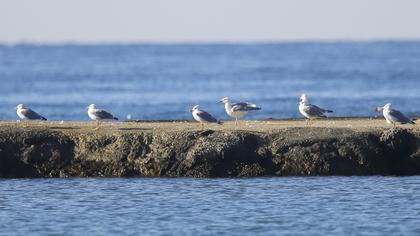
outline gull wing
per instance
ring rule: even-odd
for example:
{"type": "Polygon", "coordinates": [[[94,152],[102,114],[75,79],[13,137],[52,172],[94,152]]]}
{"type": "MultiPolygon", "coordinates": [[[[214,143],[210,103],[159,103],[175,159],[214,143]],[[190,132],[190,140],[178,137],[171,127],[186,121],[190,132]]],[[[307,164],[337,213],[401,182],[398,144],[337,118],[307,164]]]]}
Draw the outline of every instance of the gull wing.
{"type": "Polygon", "coordinates": [[[404,114],[397,110],[391,109],[389,115],[396,119],[396,121],[401,123],[404,124],[409,123],[414,124],[414,122],[410,119],[404,115],[404,114]]]}
{"type": "Polygon", "coordinates": [[[99,119],[105,119],[103,120],[109,119],[113,119],[117,120],[117,118],[116,118],[110,113],[102,109],[94,109],[92,112],[92,114],[96,116],[99,119]]]}
{"type": "Polygon", "coordinates": [[[324,114],[325,110],[321,108],[317,107],[319,106],[308,104],[310,105],[305,106],[303,109],[309,116],[320,117],[327,117],[324,114]]]}
{"type": "Polygon", "coordinates": [[[213,123],[217,123],[218,122],[217,119],[212,116],[212,115],[205,111],[201,110],[199,110],[196,114],[202,119],[207,122],[213,123]]]}
{"type": "Polygon", "coordinates": [[[256,106],[255,104],[248,103],[244,102],[240,102],[238,103],[232,104],[232,106],[231,110],[234,111],[246,111],[257,110],[261,110],[261,108],[256,106]]]}
{"type": "Polygon", "coordinates": [[[28,108],[26,108],[21,110],[21,113],[30,120],[47,120],[46,118],[40,115],[34,111],[28,108]]]}

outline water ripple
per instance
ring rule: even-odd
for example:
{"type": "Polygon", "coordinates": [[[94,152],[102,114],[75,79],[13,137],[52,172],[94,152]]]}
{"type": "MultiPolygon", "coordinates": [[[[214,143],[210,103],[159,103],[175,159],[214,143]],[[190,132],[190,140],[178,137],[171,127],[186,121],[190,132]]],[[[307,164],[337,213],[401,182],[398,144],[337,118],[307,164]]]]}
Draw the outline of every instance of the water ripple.
{"type": "Polygon", "coordinates": [[[418,235],[420,231],[418,221],[420,214],[420,177],[288,177],[286,178],[200,179],[177,178],[173,179],[46,179],[0,180],[0,225],[3,233],[9,235],[44,234],[66,234],[70,235],[87,234],[101,235],[108,234],[132,235],[136,234],[173,235],[213,235],[217,234],[228,235],[323,235],[327,234],[364,235],[418,235]]]}

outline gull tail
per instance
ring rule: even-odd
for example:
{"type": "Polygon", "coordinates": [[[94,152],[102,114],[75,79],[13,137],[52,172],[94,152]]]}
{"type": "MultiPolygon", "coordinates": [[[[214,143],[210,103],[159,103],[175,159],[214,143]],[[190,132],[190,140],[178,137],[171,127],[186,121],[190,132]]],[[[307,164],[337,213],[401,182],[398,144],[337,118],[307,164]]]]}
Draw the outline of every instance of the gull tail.
{"type": "Polygon", "coordinates": [[[258,107],[254,104],[250,104],[247,106],[247,110],[261,110],[261,107],[258,107]]]}
{"type": "Polygon", "coordinates": [[[334,113],[333,112],[332,110],[324,110],[324,112],[330,113],[334,113]]]}
{"type": "Polygon", "coordinates": [[[417,124],[413,121],[415,120],[410,120],[409,123],[410,124],[414,124],[412,125],[417,124]]]}
{"type": "Polygon", "coordinates": [[[216,122],[218,125],[222,125],[223,123],[223,121],[219,120],[216,122]]]}
{"type": "Polygon", "coordinates": [[[118,120],[118,118],[117,117],[113,117],[114,120],[118,120]]]}
{"type": "Polygon", "coordinates": [[[39,118],[44,121],[48,120],[44,117],[39,118]]]}

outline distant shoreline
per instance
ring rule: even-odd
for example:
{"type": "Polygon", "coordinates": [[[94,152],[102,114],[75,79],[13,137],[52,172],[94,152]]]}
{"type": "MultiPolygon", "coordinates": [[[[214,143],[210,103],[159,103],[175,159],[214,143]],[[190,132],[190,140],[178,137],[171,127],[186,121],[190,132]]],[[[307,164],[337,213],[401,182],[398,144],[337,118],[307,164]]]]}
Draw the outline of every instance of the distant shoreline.
{"type": "Polygon", "coordinates": [[[333,44],[335,45],[340,44],[400,44],[420,44],[420,39],[344,39],[338,39],[336,40],[296,40],[274,41],[177,41],[173,42],[157,41],[156,42],[150,41],[146,41],[108,42],[105,41],[101,42],[79,42],[75,41],[51,42],[24,41],[16,42],[0,42],[0,46],[8,47],[13,46],[13,47],[20,46],[96,46],[220,46],[227,45],[225,46],[234,45],[242,46],[263,45],[295,45],[300,44],[304,45],[319,44],[326,44],[324,45],[333,44]]]}

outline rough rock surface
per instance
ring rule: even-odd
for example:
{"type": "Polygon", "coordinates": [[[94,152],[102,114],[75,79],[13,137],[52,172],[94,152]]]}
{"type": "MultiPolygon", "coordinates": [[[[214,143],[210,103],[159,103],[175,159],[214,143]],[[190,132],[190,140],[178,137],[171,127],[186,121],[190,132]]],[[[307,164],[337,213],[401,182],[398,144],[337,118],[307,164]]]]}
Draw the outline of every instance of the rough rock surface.
{"type": "Polygon", "coordinates": [[[306,127],[289,127],[266,131],[224,129],[208,130],[145,130],[106,132],[82,132],[49,128],[34,127],[27,129],[8,127],[0,127],[0,177],[83,177],[92,176],[123,177],[140,176],[157,177],[161,176],[172,177],[220,177],[312,175],[413,175],[420,174],[420,135],[418,131],[399,128],[356,130],[350,128],[306,127]]]}

